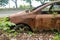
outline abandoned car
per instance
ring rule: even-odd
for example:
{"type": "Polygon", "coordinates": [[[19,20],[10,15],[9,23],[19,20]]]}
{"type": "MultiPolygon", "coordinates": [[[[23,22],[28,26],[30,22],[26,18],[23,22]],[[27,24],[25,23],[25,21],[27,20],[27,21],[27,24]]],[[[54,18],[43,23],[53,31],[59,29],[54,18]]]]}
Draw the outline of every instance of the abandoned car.
{"type": "Polygon", "coordinates": [[[9,18],[10,18],[10,22],[14,23],[18,26],[15,28],[24,28],[24,30],[33,30],[33,31],[37,29],[37,30],[42,31],[40,30],[44,30],[57,29],[59,32],[60,30],[60,1],[52,1],[54,2],[49,2],[41,5],[31,10],[32,11],[28,10],[22,11],[18,13],[10,15],[9,18]]]}

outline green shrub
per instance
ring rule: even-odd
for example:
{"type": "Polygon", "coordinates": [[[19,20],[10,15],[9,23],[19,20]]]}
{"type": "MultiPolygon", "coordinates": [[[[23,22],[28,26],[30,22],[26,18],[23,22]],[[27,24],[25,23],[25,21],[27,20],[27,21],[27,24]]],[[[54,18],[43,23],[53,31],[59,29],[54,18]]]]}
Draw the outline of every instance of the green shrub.
{"type": "Polygon", "coordinates": [[[26,9],[30,9],[30,10],[34,8],[32,7],[31,9],[29,5],[20,5],[20,9],[25,10],[26,9]]]}
{"type": "Polygon", "coordinates": [[[20,5],[20,9],[25,10],[25,9],[29,9],[30,8],[29,5],[20,5]]]}
{"type": "Polygon", "coordinates": [[[2,30],[9,33],[13,31],[16,31],[12,29],[11,31],[10,27],[13,25],[16,25],[13,23],[9,22],[9,18],[7,17],[3,17],[5,18],[0,18],[0,30],[2,30]]]}
{"type": "Polygon", "coordinates": [[[54,40],[60,40],[60,34],[56,33],[55,37],[54,35],[54,40]]]}
{"type": "Polygon", "coordinates": [[[53,14],[54,16],[58,14],[57,12],[53,12],[53,14]]]}

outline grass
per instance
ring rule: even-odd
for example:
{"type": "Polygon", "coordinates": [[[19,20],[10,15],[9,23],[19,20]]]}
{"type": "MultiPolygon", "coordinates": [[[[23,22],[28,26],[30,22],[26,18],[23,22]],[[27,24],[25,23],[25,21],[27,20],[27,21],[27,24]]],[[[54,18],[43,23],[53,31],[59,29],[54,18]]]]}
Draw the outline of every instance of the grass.
{"type": "Polygon", "coordinates": [[[60,40],[60,34],[58,33],[56,33],[54,37],[54,40],[60,40]]]}

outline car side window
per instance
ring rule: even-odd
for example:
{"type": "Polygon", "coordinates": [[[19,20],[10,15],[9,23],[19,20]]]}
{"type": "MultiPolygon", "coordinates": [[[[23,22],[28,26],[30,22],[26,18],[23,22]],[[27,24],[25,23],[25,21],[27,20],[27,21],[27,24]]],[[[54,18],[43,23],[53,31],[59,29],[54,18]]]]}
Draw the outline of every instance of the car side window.
{"type": "Polygon", "coordinates": [[[50,14],[50,9],[52,5],[53,4],[50,5],[46,7],[41,10],[41,14],[50,14]]]}
{"type": "Polygon", "coordinates": [[[60,11],[60,5],[57,4],[52,7],[52,11],[60,11]]]}
{"type": "Polygon", "coordinates": [[[57,3],[52,4],[44,8],[44,9],[42,9],[42,11],[49,11],[49,9],[51,8],[51,11],[59,11],[60,10],[60,2],[57,2],[57,3]],[[53,6],[52,5],[53,5],[53,6]],[[52,6],[52,7],[51,6],[52,6]]]}
{"type": "Polygon", "coordinates": [[[56,4],[55,2],[50,10],[52,13],[55,12],[58,14],[60,14],[60,2],[56,2],[56,4]]]}
{"type": "Polygon", "coordinates": [[[58,12],[56,13],[60,14],[60,2],[59,2],[52,4],[48,6],[43,9],[42,10],[42,14],[52,14],[54,12],[58,12]]]}

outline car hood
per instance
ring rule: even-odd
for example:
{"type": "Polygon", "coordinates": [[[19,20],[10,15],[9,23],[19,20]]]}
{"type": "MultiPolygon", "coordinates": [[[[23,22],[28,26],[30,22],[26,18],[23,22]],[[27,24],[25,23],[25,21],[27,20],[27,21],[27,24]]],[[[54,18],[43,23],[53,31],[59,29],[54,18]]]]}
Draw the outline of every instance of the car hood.
{"type": "Polygon", "coordinates": [[[15,13],[9,16],[10,17],[20,16],[30,14],[30,11],[25,10],[17,13],[15,13]]]}

